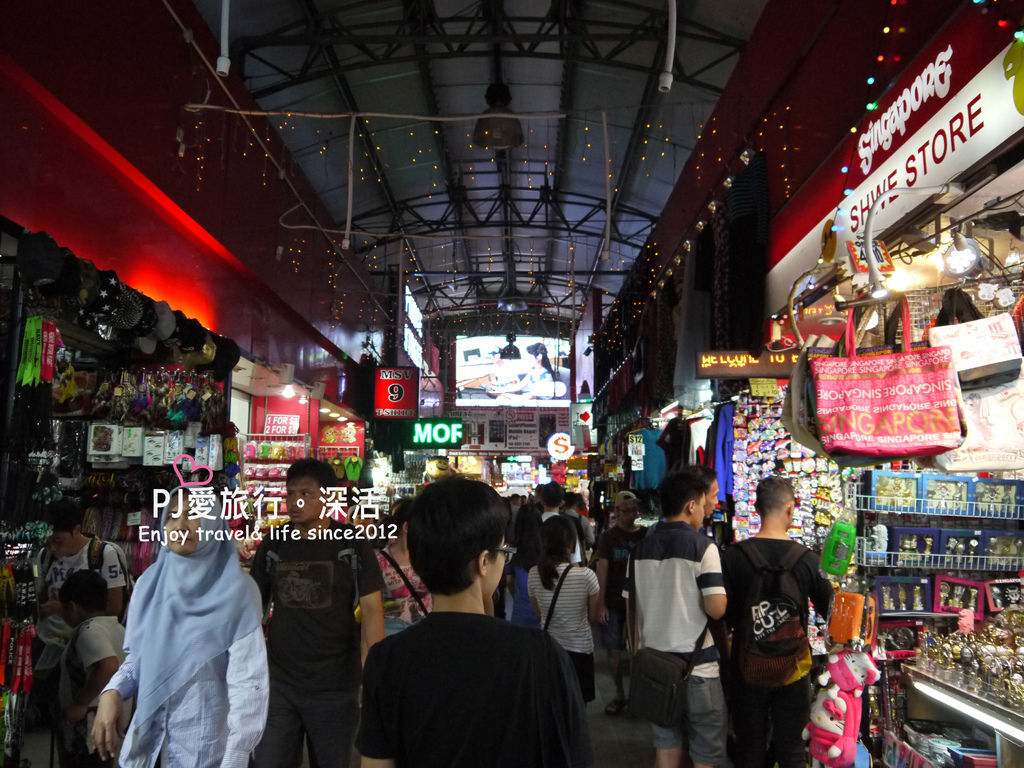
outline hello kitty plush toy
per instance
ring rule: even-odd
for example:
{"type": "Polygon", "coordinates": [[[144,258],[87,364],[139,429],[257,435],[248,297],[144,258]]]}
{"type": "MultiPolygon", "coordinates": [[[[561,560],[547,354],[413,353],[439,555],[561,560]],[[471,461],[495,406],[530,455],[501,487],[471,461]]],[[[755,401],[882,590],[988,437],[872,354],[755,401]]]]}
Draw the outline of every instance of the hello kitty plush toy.
{"type": "Polygon", "coordinates": [[[827,688],[834,699],[837,691],[843,691],[857,698],[861,697],[865,686],[873,684],[880,679],[880,672],[869,654],[861,651],[844,650],[830,654],[827,671],[820,676],[818,681],[820,685],[827,688]]]}
{"type": "Polygon", "coordinates": [[[825,689],[819,691],[812,706],[810,721],[803,731],[802,738],[809,742],[809,749],[814,766],[828,766],[832,768],[842,768],[853,764],[856,754],[859,721],[855,724],[850,716],[850,709],[856,706],[854,697],[844,692],[839,692],[838,696],[832,698],[825,689]]]}

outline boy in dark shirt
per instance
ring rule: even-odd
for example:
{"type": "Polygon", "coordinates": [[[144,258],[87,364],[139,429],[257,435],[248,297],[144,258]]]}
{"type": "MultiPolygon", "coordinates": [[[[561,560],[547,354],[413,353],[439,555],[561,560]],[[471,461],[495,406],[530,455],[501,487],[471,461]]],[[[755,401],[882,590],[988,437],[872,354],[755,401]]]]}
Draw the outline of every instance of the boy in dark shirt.
{"type": "Polygon", "coordinates": [[[626,708],[626,699],[621,662],[621,656],[626,647],[625,621],[626,606],[623,594],[629,557],[635,546],[646,534],[648,530],[635,525],[639,514],[638,497],[630,491],[620,491],[614,498],[615,523],[603,532],[598,542],[597,553],[598,557],[597,574],[600,587],[600,611],[598,619],[603,643],[606,649],[616,691],[616,698],[606,706],[605,713],[616,716],[626,708]]]}
{"type": "Polygon", "coordinates": [[[382,593],[383,581],[376,556],[358,528],[325,516],[326,490],[337,485],[335,473],[327,463],[303,458],[289,468],[286,479],[288,524],[261,541],[251,569],[265,603],[273,601],[273,616],[269,624],[267,647],[270,678],[270,699],[266,730],[255,754],[255,768],[277,768],[300,765],[303,731],[318,768],[348,768],[358,715],[361,651],[384,637],[382,593]],[[357,623],[353,612],[358,603],[362,623],[357,623]]]}
{"type": "Polygon", "coordinates": [[[432,594],[433,610],[424,620],[372,647],[364,670],[362,715],[356,745],[363,757],[362,768],[461,768],[586,767],[594,761],[582,700],[570,658],[544,631],[514,626],[485,614],[485,599],[492,594],[513,551],[504,544],[505,512],[501,498],[485,483],[453,477],[430,485],[413,501],[408,524],[408,544],[412,565],[432,594]]]}
{"type": "MultiPolygon", "coordinates": [[[[748,596],[754,588],[755,570],[750,558],[741,550],[741,545],[733,545],[726,550],[721,560],[728,599],[726,620],[733,633],[732,679],[733,685],[730,708],[738,739],[735,764],[750,768],[761,768],[767,764],[769,722],[773,736],[774,757],[780,768],[803,768],[806,764],[806,749],[800,735],[809,718],[811,691],[809,675],[780,688],[766,688],[746,683],[737,667],[737,650],[742,647],[743,632],[748,631],[751,618],[744,615],[748,596]]],[[[786,478],[771,476],[761,480],[757,487],[755,507],[762,518],[761,530],[753,539],[743,543],[743,547],[755,547],[769,565],[779,566],[795,544],[786,534],[792,522],[795,505],[795,494],[791,483],[786,478]]],[[[819,573],[819,555],[804,547],[804,553],[791,570],[802,596],[801,605],[806,607],[809,598],[819,616],[828,615],[833,593],[832,585],[819,573]]],[[[804,607],[802,621],[806,627],[808,613],[804,607]]]]}

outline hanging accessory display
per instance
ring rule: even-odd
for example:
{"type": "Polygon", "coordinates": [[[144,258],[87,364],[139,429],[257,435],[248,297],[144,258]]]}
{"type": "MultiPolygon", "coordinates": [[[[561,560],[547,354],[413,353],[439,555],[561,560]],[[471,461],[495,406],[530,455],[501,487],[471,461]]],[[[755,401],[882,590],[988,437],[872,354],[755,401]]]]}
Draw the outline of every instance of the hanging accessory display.
{"type": "Polygon", "coordinates": [[[867,357],[857,357],[852,311],[848,318],[846,329],[846,356],[815,359],[810,362],[817,401],[817,422],[822,444],[828,453],[876,457],[898,457],[931,456],[957,448],[962,443],[964,428],[961,419],[959,385],[952,363],[952,351],[947,347],[914,350],[910,348],[911,329],[909,304],[904,297],[901,308],[903,328],[903,352],[867,357]]]}
{"type": "Polygon", "coordinates": [[[1020,375],[1022,359],[1020,342],[1017,336],[1012,317],[1006,312],[985,318],[962,289],[955,288],[945,291],[936,324],[927,331],[931,347],[949,346],[953,355],[953,363],[963,391],[1015,382],[1020,375]]]}

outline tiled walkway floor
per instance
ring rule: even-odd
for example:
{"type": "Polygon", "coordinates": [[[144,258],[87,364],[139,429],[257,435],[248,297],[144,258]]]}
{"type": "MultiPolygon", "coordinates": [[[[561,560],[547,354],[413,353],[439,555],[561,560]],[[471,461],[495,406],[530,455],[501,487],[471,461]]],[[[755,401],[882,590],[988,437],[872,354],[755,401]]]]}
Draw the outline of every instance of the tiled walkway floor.
{"type": "MultiPolygon", "coordinates": [[[[625,713],[615,716],[609,716],[604,713],[604,706],[614,698],[614,686],[610,675],[605,672],[603,653],[599,650],[596,657],[597,669],[597,698],[588,705],[588,720],[596,758],[594,768],[651,768],[654,754],[651,744],[651,730],[648,724],[625,713]]],[[[29,760],[32,768],[49,768],[49,736],[44,733],[31,733],[27,735],[22,758],[29,760]]]]}
{"type": "MultiPolygon", "coordinates": [[[[596,758],[594,768],[650,768],[653,764],[653,749],[651,745],[651,732],[648,724],[625,713],[613,717],[604,714],[604,706],[614,698],[614,687],[609,675],[599,672],[597,680],[598,698],[588,706],[588,717],[596,758]]],[[[27,735],[23,758],[30,760],[31,768],[47,768],[49,764],[49,739],[45,733],[32,733],[27,735]]]]}

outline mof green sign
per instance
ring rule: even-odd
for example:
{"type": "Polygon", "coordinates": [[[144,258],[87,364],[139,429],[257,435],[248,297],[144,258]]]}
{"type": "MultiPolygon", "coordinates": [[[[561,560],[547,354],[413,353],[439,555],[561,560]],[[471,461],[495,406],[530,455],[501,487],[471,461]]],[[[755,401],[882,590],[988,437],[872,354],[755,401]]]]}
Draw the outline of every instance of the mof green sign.
{"type": "Polygon", "coordinates": [[[463,425],[461,421],[449,419],[431,419],[429,420],[418,420],[412,424],[412,438],[411,442],[414,447],[441,448],[456,448],[461,446],[463,439],[463,425]]]}

